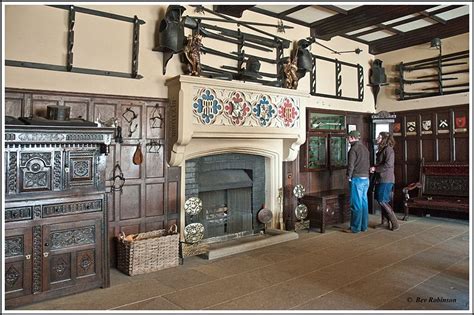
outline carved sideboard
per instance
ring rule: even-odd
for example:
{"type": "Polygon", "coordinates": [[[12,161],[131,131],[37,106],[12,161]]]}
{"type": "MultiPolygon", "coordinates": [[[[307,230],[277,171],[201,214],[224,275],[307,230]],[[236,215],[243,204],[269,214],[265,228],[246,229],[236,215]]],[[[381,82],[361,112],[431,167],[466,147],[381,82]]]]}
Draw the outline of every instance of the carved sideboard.
{"type": "Polygon", "coordinates": [[[53,126],[5,125],[5,250],[4,254],[5,294],[6,308],[12,308],[26,304],[95,288],[109,286],[108,248],[107,235],[107,200],[105,192],[105,182],[106,150],[113,134],[113,128],[105,128],[74,126],[53,126]]]}

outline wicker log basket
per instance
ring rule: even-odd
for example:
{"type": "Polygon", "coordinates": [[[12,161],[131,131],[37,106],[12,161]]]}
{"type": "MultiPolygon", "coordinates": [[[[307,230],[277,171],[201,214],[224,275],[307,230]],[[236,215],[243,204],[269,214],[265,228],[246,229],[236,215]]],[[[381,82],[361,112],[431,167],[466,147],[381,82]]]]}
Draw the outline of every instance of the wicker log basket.
{"type": "Polygon", "coordinates": [[[126,236],[121,232],[117,242],[117,269],[130,276],[161,270],[167,268],[178,266],[179,260],[179,235],[177,232],[177,226],[173,225],[168,231],[164,229],[131,235],[126,236]]]}

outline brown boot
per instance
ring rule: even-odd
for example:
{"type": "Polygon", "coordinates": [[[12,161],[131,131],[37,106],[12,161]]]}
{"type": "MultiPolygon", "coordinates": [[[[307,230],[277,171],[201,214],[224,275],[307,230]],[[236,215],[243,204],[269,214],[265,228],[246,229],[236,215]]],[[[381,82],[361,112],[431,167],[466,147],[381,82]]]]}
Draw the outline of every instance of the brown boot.
{"type": "Polygon", "coordinates": [[[398,220],[393,210],[389,204],[387,203],[380,203],[382,207],[386,210],[386,213],[391,224],[391,230],[394,231],[398,230],[399,228],[398,220]]]}
{"type": "Polygon", "coordinates": [[[381,223],[374,226],[375,229],[380,228],[386,228],[390,229],[390,222],[386,213],[386,211],[381,205],[381,223]]]}

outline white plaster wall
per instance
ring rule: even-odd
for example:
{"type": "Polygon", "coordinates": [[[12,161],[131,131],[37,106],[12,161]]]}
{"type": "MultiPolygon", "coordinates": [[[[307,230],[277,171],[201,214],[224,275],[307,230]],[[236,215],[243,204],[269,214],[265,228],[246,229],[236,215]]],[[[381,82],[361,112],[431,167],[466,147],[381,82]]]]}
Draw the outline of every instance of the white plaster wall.
{"type": "MultiPolygon", "coordinates": [[[[460,93],[441,96],[429,97],[411,100],[398,101],[394,91],[399,86],[394,82],[394,78],[398,77],[400,72],[396,71],[395,66],[401,62],[405,63],[422,59],[430,58],[438,56],[439,51],[431,48],[429,43],[419,45],[378,55],[375,57],[383,61],[388,80],[389,86],[382,87],[378,97],[377,106],[377,110],[385,110],[390,112],[448,106],[454,105],[469,104],[469,93],[460,93]]],[[[460,51],[469,50],[469,43],[470,37],[468,32],[460,35],[442,39],[442,55],[449,54],[460,51]]],[[[456,77],[463,82],[470,82],[470,77],[469,73],[452,75],[451,77],[456,77]]],[[[466,65],[444,68],[444,71],[453,71],[459,69],[465,69],[466,65]]],[[[434,74],[433,69],[423,71],[416,71],[416,75],[434,74]]],[[[431,86],[428,84],[417,84],[416,89],[431,86]]],[[[446,81],[448,86],[451,81],[446,81]]],[[[405,86],[410,89],[409,85],[405,86]]]]}
{"type": "MultiPolygon", "coordinates": [[[[160,19],[164,16],[167,5],[94,5],[76,4],[80,6],[131,17],[135,15],[146,22],[140,29],[139,73],[145,77],[141,80],[61,72],[5,66],[5,86],[11,88],[23,88],[136,96],[167,98],[167,88],[164,83],[169,78],[182,74],[181,65],[177,54],[167,64],[166,75],[162,75],[162,53],[151,51],[157,44],[157,31],[160,19]]],[[[65,65],[66,54],[68,11],[39,5],[5,5],[5,59],[17,60],[65,65]]],[[[74,66],[88,68],[126,72],[130,72],[132,29],[132,24],[94,16],[76,13],[74,56],[74,66]]],[[[347,101],[312,96],[308,106],[332,109],[366,112],[374,112],[374,101],[368,83],[369,62],[373,57],[366,46],[343,38],[337,37],[329,41],[319,41],[336,50],[353,50],[360,47],[363,51],[359,56],[353,53],[336,55],[314,43],[311,48],[312,53],[352,63],[360,63],[364,68],[364,82],[365,96],[363,102],[347,101]]],[[[318,70],[318,92],[334,94],[334,64],[323,63],[318,70]]],[[[284,23],[295,28],[282,33],[276,33],[276,28],[266,27],[258,27],[263,30],[294,41],[310,36],[309,28],[286,22],[284,23]]],[[[343,95],[357,96],[357,75],[343,66],[343,95]]],[[[242,20],[277,24],[278,20],[245,10],[242,20]]],[[[202,62],[217,67],[229,62],[213,55],[202,55],[202,62]]],[[[298,90],[309,93],[310,89],[309,73],[300,81],[298,90]]],[[[218,49],[227,52],[236,51],[236,46],[232,44],[223,45],[218,49]]],[[[272,66],[262,62],[261,72],[275,72],[272,66]]],[[[197,15],[192,7],[187,6],[184,15],[197,15]]],[[[204,39],[204,44],[216,49],[215,44],[212,40],[204,39]]],[[[223,23],[219,26],[236,29],[235,24],[223,23]]],[[[259,52],[262,57],[275,58],[275,54],[270,52],[268,56],[259,52]]],[[[291,47],[283,53],[287,57],[290,53],[291,47]]],[[[244,32],[253,33],[252,30],[241,28],[244,32]]],[[[248,53],[256,53],[251,49],[245,48],[248,53]]],[[[215,17],[207,12],[205,17],[215,17]]]]}

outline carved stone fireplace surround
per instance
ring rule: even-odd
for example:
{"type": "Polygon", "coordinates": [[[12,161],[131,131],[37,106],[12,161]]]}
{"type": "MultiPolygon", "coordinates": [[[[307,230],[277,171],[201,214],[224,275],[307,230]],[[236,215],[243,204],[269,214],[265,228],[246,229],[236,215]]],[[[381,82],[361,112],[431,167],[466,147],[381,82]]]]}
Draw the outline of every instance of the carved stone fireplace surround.
{"type": "MultiPolygon", "coordinates": [[[[305,142],[305,108],[310,96],[306,93],[295,90],[264,86],[260,84],[236,81],[227,81],[182,75],[167,80],[170,109],[167,137],[169,146],[167,158],[170,166],[181,166],[182,178],[186,178],[185,169],[185,161],[199,157],[227,153],[240,153],[258,155],[265,157],[265,206],[273,212],[271,227],[283,229],[282,202],[282,162],[295,160],[301,144],[305,142]]],[[[180,194],[181,204],[185,203],[185,180],[181,184],[180,194]]],[[[184,209],[181,209],[181,231],[183,231],[185,220],[184,209]]]]}

